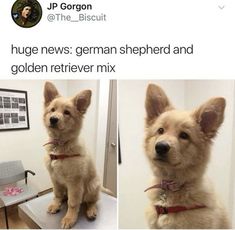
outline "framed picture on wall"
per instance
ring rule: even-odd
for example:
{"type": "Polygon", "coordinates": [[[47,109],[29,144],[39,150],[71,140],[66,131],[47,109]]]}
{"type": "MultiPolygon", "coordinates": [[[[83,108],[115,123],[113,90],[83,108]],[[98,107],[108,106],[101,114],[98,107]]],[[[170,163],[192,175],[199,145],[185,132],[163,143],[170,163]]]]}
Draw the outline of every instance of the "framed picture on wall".
{"type": "Polygon", "coordinates": [[[30,127],[29,122],[28,105],[27,92],[25,91],[9,89],[4,89],[0,88],[0,131],[19,130],[25,129],[29,129],[30,127]]]}

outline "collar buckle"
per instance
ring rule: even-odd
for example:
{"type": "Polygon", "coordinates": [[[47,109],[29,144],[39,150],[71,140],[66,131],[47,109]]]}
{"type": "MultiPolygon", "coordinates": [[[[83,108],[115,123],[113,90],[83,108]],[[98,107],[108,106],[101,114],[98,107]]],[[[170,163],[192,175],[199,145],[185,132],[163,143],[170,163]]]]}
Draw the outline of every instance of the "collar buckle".
{"type": "Polygon", "coordinates": [[[58,158],[58,156],[53,154],[50,154],[50,159],[53,160],[57,160],[58,158]]]}
{"type": "Polygon", "coordinates": [[[159,215],[162,214],[168,214],[168,208],[163,206],[158,205],[154,206],[156,207],[156,210],[159,215]]]}

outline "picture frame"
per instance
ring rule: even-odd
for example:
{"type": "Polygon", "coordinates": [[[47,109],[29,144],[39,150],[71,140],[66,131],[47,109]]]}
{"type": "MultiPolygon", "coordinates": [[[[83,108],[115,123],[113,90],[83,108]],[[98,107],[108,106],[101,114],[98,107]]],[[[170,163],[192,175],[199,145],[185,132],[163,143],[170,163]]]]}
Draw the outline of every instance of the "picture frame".
{"type": "Polygon", "coordinates": [[[28,104],[28,98],[27,91],[10,89],[6,89],[0,88],[0,131],[6,131],[21,130],[30,129],[29,119],[28,104]]]}

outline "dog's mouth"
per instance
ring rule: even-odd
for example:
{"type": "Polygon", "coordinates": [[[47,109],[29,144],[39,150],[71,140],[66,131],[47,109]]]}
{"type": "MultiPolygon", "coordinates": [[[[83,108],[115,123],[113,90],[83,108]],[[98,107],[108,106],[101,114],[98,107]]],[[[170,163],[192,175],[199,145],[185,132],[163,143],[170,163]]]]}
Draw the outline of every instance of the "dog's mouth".
{"type": "Polygon", "coordinates": [[[54,129],[58,129],[58,125],[54,124],[55,125],[51,124],[50,123],[49,128],[54,129]]]}
{"type": "Polygon", "coordinates": [[[63,131],[65,130],[65,127],[62,126],[57,124],[49,124],[48,128],[49,126],[49,129],[62,132],[63,131]]]}
{"type": "Polygon", "coordinates": [[[155,157],[154,160],[157,161],[167,163],[169,163],[167,158],[157,157],[155,157]]]}
{"type": "Polygon", "coordinates": [[[166,164],[170,165],[174,167],[178,167],[177,166],[181,165],[181,162],[177,162],[175,163],[169,162],[169,160],[167,158],[155,157],[154,160],[155,161],[161,164],[165,165],[166,164]]]}

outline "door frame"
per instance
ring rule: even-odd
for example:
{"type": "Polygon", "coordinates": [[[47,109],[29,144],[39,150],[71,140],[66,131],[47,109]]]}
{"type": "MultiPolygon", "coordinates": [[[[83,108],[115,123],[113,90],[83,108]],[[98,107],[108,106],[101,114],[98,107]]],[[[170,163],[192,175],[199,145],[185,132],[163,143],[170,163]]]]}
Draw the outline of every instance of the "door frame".
{"type": "Polygon", "coordinates": [[[102,79],[99,82],[98,99],[98,103],[97,124],[97,130],[96,151],[96,157],[95,162],[96,160],[96,165],[100,179],[103,185],[104,174],[105,170],[104,169],[105,162],[106,144],[107,130],[108,120],[109,104],[110,84],[110,80],[102,79]]]}

